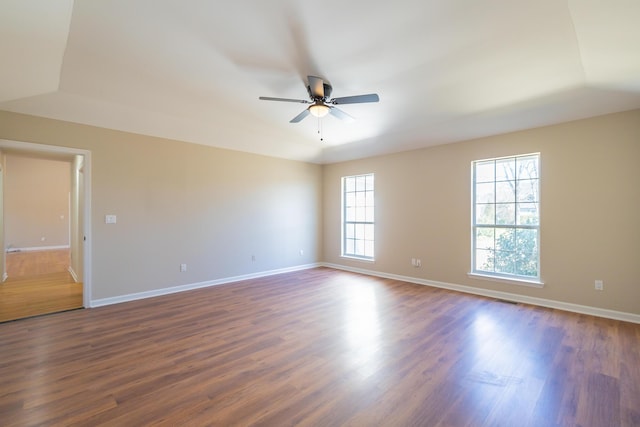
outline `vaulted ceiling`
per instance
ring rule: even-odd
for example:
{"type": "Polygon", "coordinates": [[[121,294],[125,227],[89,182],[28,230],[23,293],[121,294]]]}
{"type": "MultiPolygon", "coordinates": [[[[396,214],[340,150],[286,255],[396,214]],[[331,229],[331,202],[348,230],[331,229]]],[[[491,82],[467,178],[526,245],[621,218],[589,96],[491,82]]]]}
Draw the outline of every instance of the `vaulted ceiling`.
{"type": "Polygon", "coordinates": [[[358,0],[214,0],[0,0],[0,109],[97,126],[292,159],[325,163],[413,149],[556,123],[640,107],[640,0],[400,0],[396,1],[358,0]],[[357,120],[348,124],[330,116],[320,120],[310,117],[295,125],[288,122],[306,107],[302,104],[259,101],[258,96],[306,98],[306,76],[317,75],[332,83],[334,97],[376,92],[381,102],[340,107],[357,120]]]}

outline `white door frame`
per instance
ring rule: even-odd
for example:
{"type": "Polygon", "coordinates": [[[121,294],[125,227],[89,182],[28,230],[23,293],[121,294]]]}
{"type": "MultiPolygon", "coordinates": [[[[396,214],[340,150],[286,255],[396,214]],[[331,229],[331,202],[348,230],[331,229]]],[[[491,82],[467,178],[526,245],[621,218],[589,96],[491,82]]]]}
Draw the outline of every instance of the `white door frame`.
{"type": "MultiPolygon", "coordinates": [[[[77,230],[84,235],[83,248],[83,306],[87,308],[91,307],[91,276],[92,278],[91,257],[91,151],[82,149],[25,142],[2,139],[0,139],[0,149],[8,149],[32,152],[36,154],[51,153],[57,154],[80,155],[84,156],[84,208],[82,213],[84,217],[83,224],[83,230],[77,230]]],[[[5,252],[5,247],[1,249],[5,252]]]]}

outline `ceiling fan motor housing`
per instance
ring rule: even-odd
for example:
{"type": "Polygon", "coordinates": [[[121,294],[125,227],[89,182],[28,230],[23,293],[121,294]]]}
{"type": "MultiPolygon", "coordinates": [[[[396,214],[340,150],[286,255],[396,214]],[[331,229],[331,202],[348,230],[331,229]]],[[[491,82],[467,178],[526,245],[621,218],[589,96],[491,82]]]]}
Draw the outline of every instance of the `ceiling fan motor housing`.
{"type": "MultiPolygon", "coordinates": [[[[323,82],[324,97],[320,100],[325,101],[329,100],[332,92],[332,86],[326,82],[323,82]]],[[[308,84],[307,89],[309,95],[312,100],[316,100],[316,97],[314,97],[310,84],[309,86],[308,84]]]]}

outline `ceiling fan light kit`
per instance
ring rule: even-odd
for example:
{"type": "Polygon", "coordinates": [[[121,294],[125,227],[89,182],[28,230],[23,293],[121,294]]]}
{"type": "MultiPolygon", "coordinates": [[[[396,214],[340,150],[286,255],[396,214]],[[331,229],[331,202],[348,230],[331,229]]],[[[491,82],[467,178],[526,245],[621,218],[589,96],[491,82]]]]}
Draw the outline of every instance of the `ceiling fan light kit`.
{"type": "Polygon", "coordinates": [[[263,97],[259,97],[260,100],[312,104],[289,122],[296,123],[300,121],[310,114],[316,117],[320,118],[330,114],[339,119],[346,121],[353,121],[354,119],[350,115],[334,106],[334,105],[378,102],[379,98],[377,94],[372,94],[360,95],[337,98],[330,98],[332,87],[329,83],[318,77],[314,76],[308,76],[308,82],[307,89],[310,100],[305,100],[285,98],[263,97]]]}
{"type": "Polygon", "coordinates": [[[330,113],[331,108],[328,106],[320,103],[316,103],[308,107],[309,112],[314,116],[320,118],[325,116],[330,113]]]}

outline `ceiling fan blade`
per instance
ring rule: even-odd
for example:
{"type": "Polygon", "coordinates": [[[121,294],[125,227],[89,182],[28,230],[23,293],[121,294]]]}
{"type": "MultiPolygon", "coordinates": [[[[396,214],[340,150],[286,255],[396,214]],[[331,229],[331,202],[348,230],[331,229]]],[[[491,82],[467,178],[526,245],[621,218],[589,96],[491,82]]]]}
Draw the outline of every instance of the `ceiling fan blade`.
{"type": "Polygon", "coordinates": [[[305,109],[298,115],[292,119],[291,118],[290,123],[297,123],[299,122],[310,114],[309,110],[307,109],[305,109]]]}
{"type": "Polygon", "coordinates": [[[262,96],[258,98],[261,100],[275,101],[286,102],[291,102],[309,104],[312,102],[307,100],[292,99],[286,98],[266,97],[262,96]]]}
{"type": "Polygon", "coordinates": [[[331,107],[329,113],[335,117],[346,122],[353,122],[355,119],[351,116],[343,111],[335,107],[331,107]]]}
{"type": "Polygon", "coordinates": [[[309,85],[311,92],[312,97],[317,97],[324,98],[324,82],[321,78],[313,76],[308,76],[309,84],[309,85]]]}
{"type": "Polygon", "coordinates": [[[367,94],[365,95],[349,96],[347,97],[335,98],[330,101],[330,103],[335,105],[344,104],[364,103],[373,102],[378,102],[380,97],[376,94],[367,94]]]}

